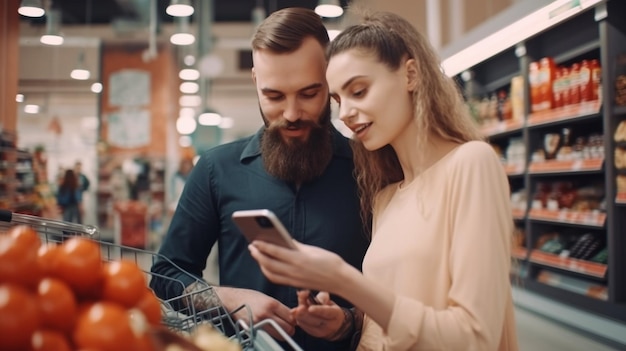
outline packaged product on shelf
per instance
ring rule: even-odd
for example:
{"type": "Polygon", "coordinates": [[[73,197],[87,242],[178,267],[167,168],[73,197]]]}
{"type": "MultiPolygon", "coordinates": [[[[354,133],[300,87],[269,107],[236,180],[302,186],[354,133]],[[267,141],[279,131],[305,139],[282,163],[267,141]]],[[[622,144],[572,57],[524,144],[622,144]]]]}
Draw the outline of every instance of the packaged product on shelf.
{"type": "Polygon", "coordinates": [[[524,76],[516,76],[511,79],[510,99],[511,103],[511,118],[514,120],[523,120],[525,116],[524,105],[524,76]]]}
{"type": "Polygon", "coordinates": [[[618,169],[626,169],[626,148],[617,147],[615,148],[614,159],[615,167],[618,169]]]}
{"type": "Polygon", "coordinates": [[[590,62],[587,60],[582,60],[580,64],[579,79],[578,81],[579,85],[580,99],[581,102],[594,100],[593,85],[592,75],[590,62]]]}
{"type": "Polygon", "coordinates": [[[555,72],[555,78],[552,85],[552,91],[554,100],[554,104],[553,108],[558,108],[563,106],[563,74],[561,69],[558,66],[555,72]]]}
{"type": "Polygon", "coordinates": [[[615,101],[616,105],[621,106],[626,106],[626,54],[619,54],[616,61],[616,65],[615,94],[615,101]]]}
{"type": "Polygon", "coordinates": [[[594,59],[590,61],[592,81],[591,85],[593,94],[593,100],[598,100],[602,97],[601,74],[601,67],[598,59],[594,59]]]}
{"type": "Polygon", "coordinates": [[[617,142],[622,142],[626,141],[626,120],[624,120],[619,123],[614,135],[614,141],[617,142]]]}
{"type": "Polygon", "coordinates": [[[617,175],[616,178],[616,182],[617,192],[620,193],[626,193],[626,176],[622,175],[617,175]]]}
{"type": "Polygon", "coordinates": [[[539,62],[531,62],[529,65],[529,82],[530,92],[531,112],[537,112],[541,110],[543,100],[542,99],[541,91],[540,87],[541,83],[539,67],[539,62]]]}
{"type": "Polygon", "coordinates": [[[557,160],[572,160],[573,158],[573,149],[570,143],[571,133],[571,129],[569,128],[563,128],[562,132],[563,138],[562,146],[560,147],[556,157],[557,160]]]}
{"type": "Polygon", "coordinates": [[[555,78],[556,72],[556,67],[554,62],[551,57],[545,57],[540,60],[539,68],[540,70],[540,84],[541,106],[541,110],[548,110],[554,108],[553,83],[555,78]]]}
{"type": "Polygon", "coordinates": [[[562,106],[566,106],[572,104],[571,99],[570,88],[571,84],[570,69],[564,66],[560,68],[561,76],[560,90],[561,92],[562,106]]]}
{"type": "Polygon", "coordinates": [[[551,159],[555,159],[561,145],[561,134],[557,133],[547,133],[544,137],[544,143],[545,159],[547,160],[551,159]]]}
{"type": "Polygon", "coordinates": [[[570,69],[569,80],[569,84],[570,104],[576,104],[580,103],[580,63],[573,63],[570,69]]]}

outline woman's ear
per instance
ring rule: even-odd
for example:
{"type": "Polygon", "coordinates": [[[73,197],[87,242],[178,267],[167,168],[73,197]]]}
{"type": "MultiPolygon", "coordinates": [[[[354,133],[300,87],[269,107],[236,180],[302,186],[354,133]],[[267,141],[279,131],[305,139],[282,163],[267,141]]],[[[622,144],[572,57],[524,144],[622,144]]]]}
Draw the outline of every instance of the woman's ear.
{"type": "Polygon", "coordinates": [[[251,70],[251,77],[253,81],[253,83],[257,84],[256,83],[256,76],[254,66],[251,70]]]}
{"type": "Polygon", "coordinates": [[[407,79],[407,90],[411,92],[415,90],[417,86],[418,74],[418,68],[415,59],[408,59],[405,63],[405,68],[407,79]]]}

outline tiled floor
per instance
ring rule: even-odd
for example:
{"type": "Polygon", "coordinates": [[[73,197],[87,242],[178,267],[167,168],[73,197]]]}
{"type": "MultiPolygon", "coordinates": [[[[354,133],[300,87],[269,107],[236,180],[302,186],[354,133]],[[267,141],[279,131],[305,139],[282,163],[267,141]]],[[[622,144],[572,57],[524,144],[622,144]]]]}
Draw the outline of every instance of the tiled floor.
{"type": "Polygon", "coordinates": [[[585,335],[541,317],[534,313],[520,308],[516,308],[516,317],[520,351],[608,351],[618,350],[589,338],[585,335]]]}

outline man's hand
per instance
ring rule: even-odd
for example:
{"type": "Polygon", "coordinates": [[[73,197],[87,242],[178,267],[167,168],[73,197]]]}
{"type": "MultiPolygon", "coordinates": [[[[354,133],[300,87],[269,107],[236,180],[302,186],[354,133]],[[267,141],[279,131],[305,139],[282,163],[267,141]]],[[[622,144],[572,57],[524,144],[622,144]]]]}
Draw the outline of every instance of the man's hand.
{"type": "Polygon", "coordinates": [[[312,336],[329,340],[339,340],[338,333],[342,330],[345,324],[351,322],[346,317],[346,311],[351,312],[342,308],[334,303],[327,292],[319,292],[316,297],[321,304],[311,304],[308,290],[302,290],[298,292],[298,306],[292,310],[296,319],[298,325],[306,332],[312,336]]]}
{"type": "MultiPolygon", "coordinates": [[[[233,311],[243,305],[247,305],[252,313],[252,323],[257,323],[267,319],[272,319],[289,335],[294,335],[296,322],[289,308],[273,298],[262,293],[253,290],[223,287],[214,287],[213,290],[219,297],[224,307],[228,311],[233,311]]],[[[238,311],[234,316],[235,321],[240,319],[250,326],[251,321],[249,320],[248,309],[245,308],[238,311]]],[[[267,326],[265,330],[273,337],[280,340],[284,340],[271,326],[267,326]]]]}

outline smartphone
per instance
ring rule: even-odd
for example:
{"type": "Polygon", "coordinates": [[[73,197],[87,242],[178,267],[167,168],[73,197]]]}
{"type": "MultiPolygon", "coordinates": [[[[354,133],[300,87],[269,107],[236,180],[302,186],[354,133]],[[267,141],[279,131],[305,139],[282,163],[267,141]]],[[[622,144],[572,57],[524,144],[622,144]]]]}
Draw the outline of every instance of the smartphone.
{"type": "Polygon", "coordinates": [[[257,209],[255,210],[247,210],[235,211],[232,215],[232,219],[239,229],[249,242],[256,240],[261,240],[287,248],[292,249],[297,249],[292,240],[291,236],[275,214],[271,210],[265,209],[257,209]]]}
{"type": "MultiPolygon", "coordinates": [[[[247,210],[235,211],[232,215],[232,219],[249,242],[256,240],[261,240],[285,247],[291,249],[297,250],[297,248],[293,243],[291,236],[277,217],[271,210],[265,209],[258,209],[256,210],[247,210]]],[[[316,297],[316,292],[309,290],[308,300],[310,304],[320,305],[322,303],[316,297]]]]}

